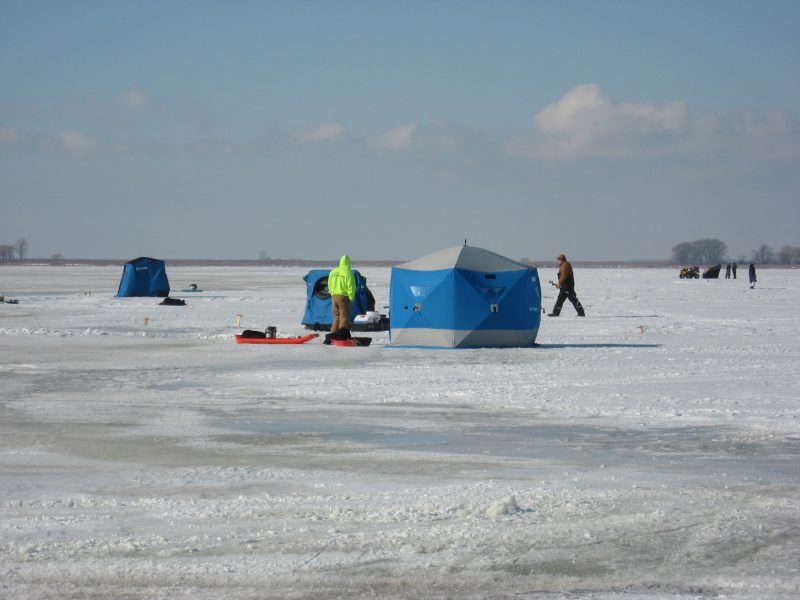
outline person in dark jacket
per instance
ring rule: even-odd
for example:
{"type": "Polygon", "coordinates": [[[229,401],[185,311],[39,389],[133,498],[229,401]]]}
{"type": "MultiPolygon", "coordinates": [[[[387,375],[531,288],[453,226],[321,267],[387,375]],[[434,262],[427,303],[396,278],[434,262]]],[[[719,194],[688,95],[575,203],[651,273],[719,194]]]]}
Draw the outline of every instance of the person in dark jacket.
{"type": "Polygon", "coordinates": [[[737,277],[737,265],[735,261],[732,265],[732,275],[733,279],[736,279],[737,277]]]}
{"type": "Polygon", "coordinates": [[[731,277],[731,264],[727,264],[726,266],[725,273],[725,279],[730,279],[731,277]]]}
{"type": "Polygon", "coordinates": [[[749,275],[750,289],[754,289],[756,282],[757,278],[756,277],[756,270],[754,264],[751,263],[749,267],[749,275]]]}
{"type": "Polygon", "coordinates": [[[559,265],[558,284],[555,286],[560,290],[554,307],[552,311],[548,316],[555,317],[559,316],[565,300],[569,299],[576,310],[579,317],[585,317],[585,312],[575,292],[575,284],[573,270],[571,265],[566,259],[565,255],[561,254],[557,258],[559,265]]]}

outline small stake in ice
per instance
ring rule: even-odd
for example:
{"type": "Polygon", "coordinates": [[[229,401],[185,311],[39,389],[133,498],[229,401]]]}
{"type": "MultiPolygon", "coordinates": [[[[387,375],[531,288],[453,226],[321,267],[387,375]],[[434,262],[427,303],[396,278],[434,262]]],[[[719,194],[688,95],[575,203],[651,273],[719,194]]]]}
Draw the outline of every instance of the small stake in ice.
{"type": "Polygon", "coordinates": [[[646,330],[646,326],[644,325],[639,325],[638,328],[640,329],[640,333],[643,334],[644,334],[645,330],[646,330]]]}
{"type": "Polygon", "coordinates": [[[237,314],[235,320],[235,327],[240,327],[240,323],[242,316],[241,314],[237,314]]]}
{"type": "Polygon", "coordinates": [[[145,316],[147,317],[144,317],[144,326],[147,326],[149,322],[149,317],[145,316]]]}

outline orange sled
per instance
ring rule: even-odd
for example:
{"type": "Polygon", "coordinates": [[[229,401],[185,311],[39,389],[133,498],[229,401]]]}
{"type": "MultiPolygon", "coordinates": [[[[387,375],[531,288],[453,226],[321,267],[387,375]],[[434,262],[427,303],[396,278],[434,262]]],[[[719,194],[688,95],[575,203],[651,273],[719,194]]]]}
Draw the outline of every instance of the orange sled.
{"type": "Polygon", "coordinates": [[[315,333],[292,338],[254,338],[244,337],[238,334],[235,335],[237,343],[244,344],[302,344],[320,336],[315,333]]]}

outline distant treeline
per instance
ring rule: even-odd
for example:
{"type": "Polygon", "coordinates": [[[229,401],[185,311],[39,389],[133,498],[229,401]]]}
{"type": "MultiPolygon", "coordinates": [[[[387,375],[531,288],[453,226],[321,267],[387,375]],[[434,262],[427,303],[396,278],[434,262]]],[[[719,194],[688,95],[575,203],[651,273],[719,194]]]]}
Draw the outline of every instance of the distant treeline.
{"type": "Polygon", "coordinates": [[[683,264],[708,265],[734,262],[743,263],[796,265],[800,263],[800,246],[784,246],[777,252],[764,243],[758,248],[751,251],[750,257],[743,255],[736,257],[729,257],[726,243],[718,239],[702,239],[690,242],[683,242],[673,247],[671,261],[675,264],[683,264]]]}
{"type": "MultiPolygon", "coordinates": [[[[680,243],[672,248],[670,263],[684,265],[710,265],[734,262],[745,264],[751,262],[763,265],[800,265],[800,246],[783,246],[776,252],[770,246],[763,244],[752,250],[750,256],[740,255],[734,258],[728,255],[727,245],[719,239],[702,239],[694,241],[680,243]]],[[[168,260],[168,264],[187,266],[221,266],[226,265],[255,266],[273,266],[324,265],[336,263],[333,259],[329,261],[303,259],[299,258],[285,259],[270,258],[262,252],[258,260],[246,259],[239,260],[189,259],[178,259],[168,260]]],[[[28,245],[26,239],[21,239],[13,244],[0,244],[0,263],[12,263],[18,261],[24,261],[27,255],[28,245]]],[[[358,260],[362,266],[393,266],[403,261],[358,260]]],[[[122,264],[126,260],[118,259],[96,259],[76,261],[87,264],[122,264]]],[[[75,262],[67,259],[61,254],[50,256],[49,263],[54,264],[65,264],[75,262]]],[[[622,261],[626,265],[635,266],[645,262],[649,266],[660,266],[658,261],[622,261]]],[[[619,265],[619,261],[607,261],[602,263],[582,263],[587,266],[619,265]]],[[[520,262],[535,265],[535,261],[523,257],[520,262]]]]}
{"type": "Polygon", "coordinates": [[[24,259],[27,253],[27,244],[26,240],[22,239],[11,245],[4,245],[0,244],[0,262],[11,262],[16,259],[20,260],[24,259]]]}

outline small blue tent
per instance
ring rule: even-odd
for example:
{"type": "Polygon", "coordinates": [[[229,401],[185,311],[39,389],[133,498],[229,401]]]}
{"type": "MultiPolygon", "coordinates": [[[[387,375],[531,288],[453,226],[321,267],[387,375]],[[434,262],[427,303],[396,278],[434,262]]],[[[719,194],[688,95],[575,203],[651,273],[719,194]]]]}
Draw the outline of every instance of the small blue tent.
{"type": "Polygon", "coordinates": [[[390,287],[390,346],[402,347],[466,348],[471,347],[529,347],[534,345],[541,319],[541,290],[537,269],[480,248],[465,245],[444,250],[392,268],[390,287]]]}
{"type": "MultiPolygon", "coordinates": [[[[332,303],[327,283],[330,270],[312,270],[303,278],[307,285],[307,298],[305,312],[301,323],[307,328],[317,330],[329,330],[332,323],[332,303]]],[[[351,312],[351,324],[356,315],[363,314],[369,310],[374,301],[370,302],[370,293],[367,288],[366,279],[357,270],[353,269],[356,282],[356,293],[351,312]]]]}
{"type": "Polygon", "coordinates": [[[117,295],[119,297],[144,296],[152,296],[165,297],[169,295],[170,287],[166,273],[164,261],[146,257],[140,257],[125,263],[117,295]]]}

